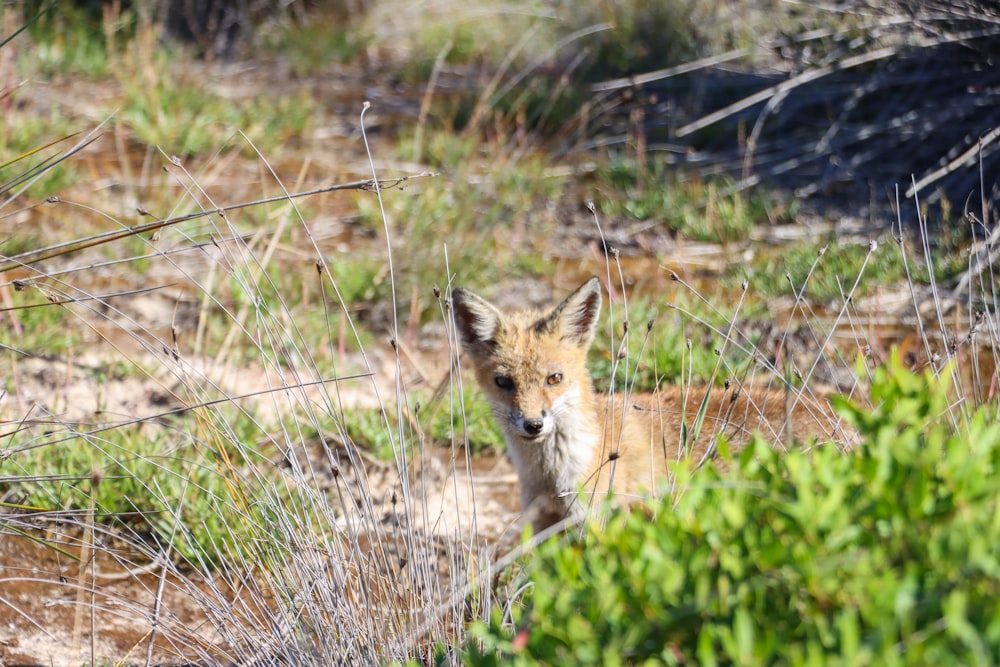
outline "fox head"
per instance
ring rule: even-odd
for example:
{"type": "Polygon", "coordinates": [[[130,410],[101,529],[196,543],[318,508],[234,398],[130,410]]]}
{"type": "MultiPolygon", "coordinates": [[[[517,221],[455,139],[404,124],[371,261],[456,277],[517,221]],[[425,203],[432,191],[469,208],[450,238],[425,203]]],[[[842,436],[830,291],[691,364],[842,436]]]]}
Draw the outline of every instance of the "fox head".
{"type": "Polygon", "coordinates": [[[452,292],[452,305],[456,326],[465,351],[473,363],[479,384],[486,395],[496,418],[503,429],[514,456],[518,456],[518,450],[536,443],[550,442],[562,432],[581,427],[579,416],[583,402],[591,400],[592,386],[586,363],[586,356],[595,335],[602,301],[600,281],[592,277],[550,312],[528,311],[505,314],[484,299],[465,289],[457,288],[452,292]]]}

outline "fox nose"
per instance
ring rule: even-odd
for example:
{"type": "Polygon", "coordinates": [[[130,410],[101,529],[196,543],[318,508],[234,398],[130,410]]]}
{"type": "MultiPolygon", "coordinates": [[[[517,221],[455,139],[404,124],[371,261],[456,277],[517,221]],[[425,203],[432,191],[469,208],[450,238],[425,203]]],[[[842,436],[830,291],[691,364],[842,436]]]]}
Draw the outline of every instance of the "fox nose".
{"type": "Polygon", "coordinates": [[[543,420],[540,418],[535,418],[531,419],[525,418],[523,424],[524,431],[531,436],[535,436],[542,432],[543,425],[543,420]]]}

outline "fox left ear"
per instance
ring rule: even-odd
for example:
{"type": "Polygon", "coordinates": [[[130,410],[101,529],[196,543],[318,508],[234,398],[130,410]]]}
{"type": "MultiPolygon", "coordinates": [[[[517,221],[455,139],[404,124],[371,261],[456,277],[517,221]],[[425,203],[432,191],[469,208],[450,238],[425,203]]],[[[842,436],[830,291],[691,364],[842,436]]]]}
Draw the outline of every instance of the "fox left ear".
{"type": "Polygon", "coordinates": [[[562,302],[544,321],[546,327],[554,327],[561,332],[561,338],[579,346],[589,347],[595,336],[602,303],[601,285],[598,277],[592,277],[562,302]]]}

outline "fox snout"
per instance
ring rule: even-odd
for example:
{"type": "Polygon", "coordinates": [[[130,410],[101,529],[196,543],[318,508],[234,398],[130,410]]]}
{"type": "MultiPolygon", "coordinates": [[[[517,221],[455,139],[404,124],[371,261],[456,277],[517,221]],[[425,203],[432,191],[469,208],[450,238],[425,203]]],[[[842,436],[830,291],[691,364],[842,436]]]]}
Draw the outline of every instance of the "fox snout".
{"type": "Polygon", "coordinates": [[[530,440],[548,435],[552,430],[553,422],[552,417],[543,412],[540,417],[527,417],[520,413],[515,413],[514,417],[511,421],[511,425],[519,432],[521,436],[530,440]]]}
{"type": "Polygon", "coordinates": [[[542,431],[544,426],[544,421],[541,419],[523,419],[523,429],[528,435],[535,436],[539,435],[542,431]]]}

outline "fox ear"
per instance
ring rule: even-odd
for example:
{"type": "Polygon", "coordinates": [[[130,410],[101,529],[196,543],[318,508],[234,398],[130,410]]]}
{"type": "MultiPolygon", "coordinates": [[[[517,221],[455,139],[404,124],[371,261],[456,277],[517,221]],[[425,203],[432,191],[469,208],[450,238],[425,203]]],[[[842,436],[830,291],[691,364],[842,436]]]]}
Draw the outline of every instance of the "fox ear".
{"type": "Polygon", "coordinates": [[[595,336],[602,303],[601,285],[598,277],[592,277],[568,297],[541,323],[544,328],[559,332],[563,339],[580,346],[589,347],[595,336]]]}
{"type": "Polygon", "coordinates": [[[455,288],[452,292],[452,307],[455,323],[463,345],[467,352],[473,356],[481,357],[489,353],[495,347],[495,336],[503,317],[501,312],[490,303],[470,291],[463,288],[455,288]]]}

